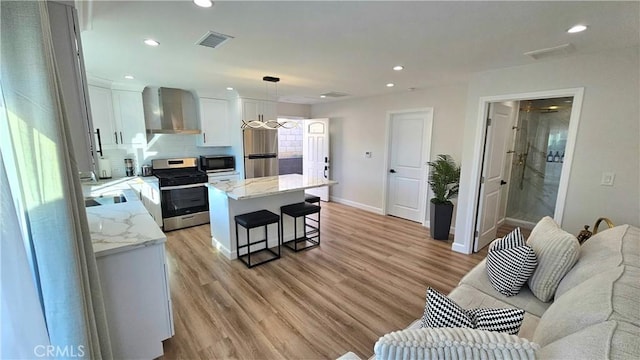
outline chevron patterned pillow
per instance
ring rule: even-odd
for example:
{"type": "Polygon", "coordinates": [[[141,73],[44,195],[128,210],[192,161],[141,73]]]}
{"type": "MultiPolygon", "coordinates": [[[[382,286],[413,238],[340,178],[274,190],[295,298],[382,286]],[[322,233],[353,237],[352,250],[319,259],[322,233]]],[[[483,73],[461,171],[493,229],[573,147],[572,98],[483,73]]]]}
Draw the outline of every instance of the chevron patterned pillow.
{"type": "Polygon", "coordinates": [[[487,274],[492,285],[497,291],[506,296],[512,296],[517,295],[521,288],[529,279],[535,271],[538,263],[536,255],[532,248],[527,245],[518,227],[504,237],[494,240],[491,244],[488,251],[486,262],[487,274]]]}
{"type": "Polygon", "coordinates": [[[421,323],[421,328],[468,328],[506,333],[514,335],[518,333],[524,317],[524,310],[520,309],[506,308],[501,309],[485,308],[479,308],[466,310],[462,308],[452,300],[436,290],[429,287],[427,290],[427,299],[424,313],[421,323]]]}

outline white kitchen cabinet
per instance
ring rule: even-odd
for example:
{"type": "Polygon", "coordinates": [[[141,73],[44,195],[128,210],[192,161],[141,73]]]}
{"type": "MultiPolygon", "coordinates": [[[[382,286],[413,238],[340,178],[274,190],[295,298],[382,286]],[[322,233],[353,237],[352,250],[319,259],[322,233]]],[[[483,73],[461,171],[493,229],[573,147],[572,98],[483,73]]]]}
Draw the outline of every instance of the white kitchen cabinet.
{"type": "Polygon", "coordinates": [[[92,122],[94,131],[99,131],[101,142],[103,148],[113,148],[117,146],[119,140],[114,118],[112,94],[110,89],[89,85],[88,88],[90,102],[92,122]]]}
{"type": "Polygon", "coordinates": [[[87,82],[84,65],[84,59],[82,55],[82,46],[76,8],[68,5],[50,1],[46,3],[48,9],[54,55],[56,60],[60,83],[65,109],[70,123],[69,129],[73,146],[74,156],[78,171],[88,175],[91,171],[95,173],[94,158],[97,145],[93,139],[93,131],[86,104],[87,90],[86,86],[87,82]]]}
{"type": "Polygon", "coordinates": [[[210,98],[200,98],[200,127],[202,132],[198,146],[232,146],[230,127],[231,126],[228,111],[228,102],[225,100],[210,98]]]}
{"type": "Polygon", "coordinates": [[[224,182],[235,181],[239,179],[239,175],[237,174],[229,174],[223,175],[209,174],[208,177],[208,182],[212,184],[215,184],[220,182],[224,182]]]}
{"type": "Polygon", "coordinates": [[[146,181],[142,184],[141,189],[140,198],[144,206],[155,221],[159,225],[157,226],[163,227],[163,223],[162,212],[160,202],[160,194],[159,185],[157,181],[154,182],[150,181],[146,181]]]}
{"type": "Polygon", "coordinates": [[[244,98],[242,98],[242,120],[246,121],[257,120],[267,121],[268,120],[277,120],[277,103],[273,101],[244,98]]]}
{"type": "Polygon", "coordinates": [[[104,256],[97,257],[97,261],[113,354],[114,359],[147,359],[156,358],[163,355],[162,341],[174,335],[172,306],[169,287],[164,242],[104,256]]]}
{"type": "Polygon", "coordinates": [[[142,92],[122,90],[112,90],[113,109],[115,129],[119,135],[118,144],[127,147],[133,145],[142,145],[146,143],[146,134],[142,95],[142,92]]]}
{"type": "Polygon", "coordinates": [[[93,129],[100,129],[101,141],[104,148],[128,148],[135,145],[142,145],[146,143],[146,137],[142,96],[141,92],[121,90],[114,90],[92,85],[88,85],[93,125],[93,129]]]}

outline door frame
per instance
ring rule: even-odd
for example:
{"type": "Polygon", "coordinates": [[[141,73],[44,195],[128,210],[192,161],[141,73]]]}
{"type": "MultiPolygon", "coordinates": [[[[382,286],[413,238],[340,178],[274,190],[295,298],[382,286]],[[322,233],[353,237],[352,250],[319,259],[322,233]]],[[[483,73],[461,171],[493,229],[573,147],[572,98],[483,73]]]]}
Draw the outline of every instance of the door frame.
{"type": "Polygon", "coordinates": [[[391,122],[394,115],[423,112],[426,113],[425,123],[423,129],[423,141],[422,158],[426,159],[422,167],[422,183],[426,186],[425,197],[420,200],[420,205],[421,213],[420,218],[422,219],[421,223],[423,227],[428,227],[427,218],[427,198],[431,196],[431,191],[427,184],[427,175],[428,171],[427,162],[430,161],[433,120],[434,112],[433,107],[427,107],[423,108],[415,108],[411,109],[387,111],[385,129],[385,150],[384,161],[383,184],[382,194],[383,198],[382,209],[382,214],[387,216],[388,194],[388,173],[390,160],[391,144],[391,122]]]}
{"type": "Polygon", "coordinates": [[[467,208],[468,222],[465,227],[467,233],[462,237],[472,240],[465,245],[467,253],[472,253],[475,243],[475,231],[479,208],[480,181],[483,167],[482,151],[485,145],[485,131],[489,104],[495,102],[530,100],[563,97],[573,97],[572,107],[565,151],[565,156],[562,168],[554,215],[554,219],[561,227],[565,208],[571,168],[577,135],[584,94],[584,87],[510,94],[480,97],[478,113],[474,139],[474,154],[471,176],[474,185],[470,190],[469,199],[473,199],[475,205],[467,208]]]}

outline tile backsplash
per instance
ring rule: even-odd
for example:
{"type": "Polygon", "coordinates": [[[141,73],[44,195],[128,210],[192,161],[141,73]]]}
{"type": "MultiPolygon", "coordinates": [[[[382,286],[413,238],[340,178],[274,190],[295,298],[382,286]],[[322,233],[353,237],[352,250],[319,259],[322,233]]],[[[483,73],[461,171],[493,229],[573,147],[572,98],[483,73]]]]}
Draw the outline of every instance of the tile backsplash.
{"type": "Polygon", "coordinates": [[[155,134],[146,145],[134,145],[126,149],[103,149],[104,157],[109,158],[111,164],[113,177],[125,177],[125,167],[124,158],[130,158],[134,160],[135,175],[140,174],[141,166],[145,164],[151,164],[151,160],[156,159],[191,157],[197,157],[201,155],[218,155],[229,154],[233,155],[233,151],[232,147],[199,147],[195,145],[200,135],[168,134],[155,134]]]}

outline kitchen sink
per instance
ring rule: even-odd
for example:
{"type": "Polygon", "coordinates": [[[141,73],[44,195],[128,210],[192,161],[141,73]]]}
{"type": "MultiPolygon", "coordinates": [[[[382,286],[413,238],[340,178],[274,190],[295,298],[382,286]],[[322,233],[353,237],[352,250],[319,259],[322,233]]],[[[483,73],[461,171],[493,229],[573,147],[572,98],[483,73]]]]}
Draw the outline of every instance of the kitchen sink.
{"type": "Polygon", "coordinates": [[[124,195],[120,194],[102,194],[104,195],[87,197],[85,199],[85,207],[89,207],[96,206],[105,205],[109,204],[122,203],[127,201],[124,195]]]}

